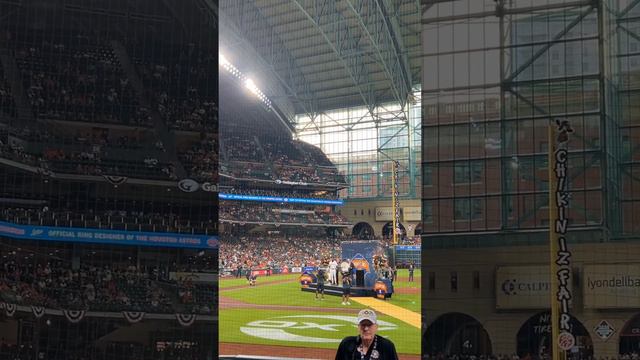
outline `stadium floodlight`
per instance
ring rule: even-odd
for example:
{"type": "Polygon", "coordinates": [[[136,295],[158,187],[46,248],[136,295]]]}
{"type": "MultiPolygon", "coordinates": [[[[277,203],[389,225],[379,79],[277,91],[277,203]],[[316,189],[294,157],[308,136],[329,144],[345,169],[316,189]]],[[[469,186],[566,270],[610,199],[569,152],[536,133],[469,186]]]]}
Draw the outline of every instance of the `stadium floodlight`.
{"type": "Polygon", "coordinates": [[[261,96],[260,91],[251,78],[247,78],[245,81],[245,87],[247,88],[253,93],[257,96],[259,97],[261,96]]]}
{"type": "Polygon", "coordinates": [[[247,88],[262,101],[265,105],[270,106],[271,106],[271,102],[270,101],[266,96],[257,86],[251,78],[246,78],[244,82],[246,88],[247,88]]]}
{"type": "Polygon", "coordinates": [[[257,97],[268,107],[271,108],[271,102],[264,93],[260,90],[252,79],[246,76],[237,68],[232,64],[229,61],[224,55],[224,54],[220,52],[218,53],[219,65],[244,83],[244,86],[248,89],[257,97]]]}
{"type": "Polygon", "coordinates": [[[230,64],[228,60],[226,58],[222,53],[219,53],[219,65],[223,66],[224,67],[228,67],[230,64]]]}

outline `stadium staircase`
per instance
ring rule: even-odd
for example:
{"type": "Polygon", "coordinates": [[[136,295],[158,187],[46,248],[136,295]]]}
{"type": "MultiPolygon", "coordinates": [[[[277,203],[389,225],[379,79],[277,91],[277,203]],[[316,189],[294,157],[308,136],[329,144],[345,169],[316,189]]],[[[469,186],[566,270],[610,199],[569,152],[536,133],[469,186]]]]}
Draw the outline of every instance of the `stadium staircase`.
{"type": "Polygon", "coordinates": [[[33,124],[35,120],[30,104],[28,101],[24,91],[22,79],[20,75],[22,73],[18,67],[14,57],[10,55],[9,51],[6,49],[0,49],[0,60],[5,71],[5,76],[10,85],[14,100],[16,104],[17,117],[20,123],[21,122],[29,124],[33,124]]]}
{"type": "Polygon", "coordinates": [[[170,161],[175,164],[175,172],[179,179],[183,179],[187,177],[187,173],[182,163],[178,158],[175,139],[172,135],[158,112],[157,107],[153,105],[144,89],[142,81],[136,71],[125,47],[119,41],[113,40],[111,45],[123,69],[131,83],[140,101],[141,105],[149,109],[154,124],[154,128],[159,136],[169,156],[170,161]]]}

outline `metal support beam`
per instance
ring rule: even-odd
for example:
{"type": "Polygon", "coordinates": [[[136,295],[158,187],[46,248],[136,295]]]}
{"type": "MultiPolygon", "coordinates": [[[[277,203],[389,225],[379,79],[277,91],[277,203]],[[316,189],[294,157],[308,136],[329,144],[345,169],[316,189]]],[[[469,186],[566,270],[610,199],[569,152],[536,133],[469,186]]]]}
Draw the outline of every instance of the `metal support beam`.
{"type": "Polygon", "coordinates": [[[305,7],[302,0],[292,0],[293,2],[312,24],[325,40],[327,44],[335,53],[342,62],[347,72],[351,78],[361,97],[365,106],[371,111],[375,103],[375,97],[369,74],[368,68],[364,62],[364,58],[360,43],[362,39],[361,34],[354,34],[347,21],[337,7],[337,2],[334,0],[313,1],[313,11],[305,7]]]}
{"type": "Polygon", "coordinates": [[[422,16],[433,6],[439,3],[444,3],[454,1],[452,0],[416,0],[419,1],[419,9],[421,9],[421,12],[422,16]]]}
{"type": "Polygon", "coordinates": [[[636,34],[628,29],[627,27],[622,25],[618,25],[618,28],[623,30],[625,32],[631,37],[635,39],[636,41],[640,41],[640,35],[636,34]]]}
{"type": "Polygon", "coordinates": [[[561,31],[552,38],[546,45],[539,49],[536,53],[532,55],[530,59],[524,63],[509,76],[506,80],[508,82],[513,81],[519,74],[530,66],[541,56],[545,53],[559,40],[567,34],[587,16],[593,11],[593,7],[589,7],[589,8],[585,10],[561,31]]]}
{"type": "Polygon", "coordinates": [[[299,110],[313,117],[317,111],[317,101],[303,73],[290,52],[273,28],[267,21],[258,7],[251,1],[222,0],[220,6],[220,14],[221,32],[230,31],[247,42],[261,58],[262,62],[268,65],[274,75],[285,89],[290,100],[299,105],[299,110]],[[280,70],[276,69],[276,65],[287,64],[280,70]]]}
{"type": "Polygon", "coordinates": [[[383,67],[387,77],[391,85],[391,89],[395,99],[403,106],[406,103],[408,95],[412,87],[408,63],[403,55],[404,54],[396,28],[392,25],[392,21],[396,21],[384,0],[376,0],[374,3],[369,0],[347,0],[346,3],[349,8],[355,15],[359,25],[368,38],[370,43],[383,67]]]}
{"type": "Polygon", "coordinates": [[[640,3],[640,0],[633,0],[628,4],[626,8],[619,12],[618,17],[618,18],[622,18],[628,14],[632,9],[640,3]]]}
{"type": "MultiPolygon", "coordinates": [[[[502,9],[504,15],[528,14],[537,11],[544,11],[576,7],[589,6],[593,5],[593,0],[582,0],[580,1],[576,1],[564,3],[559,3],[526,7],[506,8],[506,7],[502,9]]],[[[436,17],[421,20],[421,24],[427,24],[442,23],[452,21],[469,20],[476,18],[481,18],[502,15],[497,11],[485,11],[483,12],[436,17]]],[[[436,0],[431,2],[439,3],[440,2],[448,2],[446,1],[438,1],[436,0]]]]}

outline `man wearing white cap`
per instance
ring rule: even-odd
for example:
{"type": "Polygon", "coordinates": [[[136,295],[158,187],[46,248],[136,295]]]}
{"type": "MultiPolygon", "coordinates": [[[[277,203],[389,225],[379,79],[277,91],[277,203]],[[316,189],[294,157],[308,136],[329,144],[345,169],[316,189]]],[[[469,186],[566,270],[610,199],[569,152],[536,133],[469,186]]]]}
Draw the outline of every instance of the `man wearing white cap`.
{"type": "Polygon", "coordinates": [[[344,338],[340,344],[335,359],[338,360],[398,360],[398,356],[394,345],[390,340],[375,334],[378,328],[376,313],[370,309],[363,309],[358,314],[357,320],[358,324],[359,336],[352,336],[344,338]]]}

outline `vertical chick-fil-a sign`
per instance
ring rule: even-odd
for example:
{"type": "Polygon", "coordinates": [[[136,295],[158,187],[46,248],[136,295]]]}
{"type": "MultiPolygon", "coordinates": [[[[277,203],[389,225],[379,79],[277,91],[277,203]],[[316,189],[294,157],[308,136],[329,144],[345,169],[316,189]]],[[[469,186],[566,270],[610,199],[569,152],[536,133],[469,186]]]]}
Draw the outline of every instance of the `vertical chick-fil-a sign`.
{"type": "Polygon", "coordinates": [[[553,359],[560,359],[560,350],[567,351],[575,346],[575,339],[571,332],[571,317],[569,313],[570,302],[572,298],[571,289],[571,253],[568,248],[566,236],[569,222],[568,215],[568,210],[570,195],[568,188],[568,161],[569,155],[568,148],[569,134],[573,132],[570,123],[566,120],[558,120],[549,126],[549,142],[551,146],[549,150],[549,175],[550,187],[549,198],[550,220],[550,235],[551,295],[551,303],[553,340],[553,359]]]}

